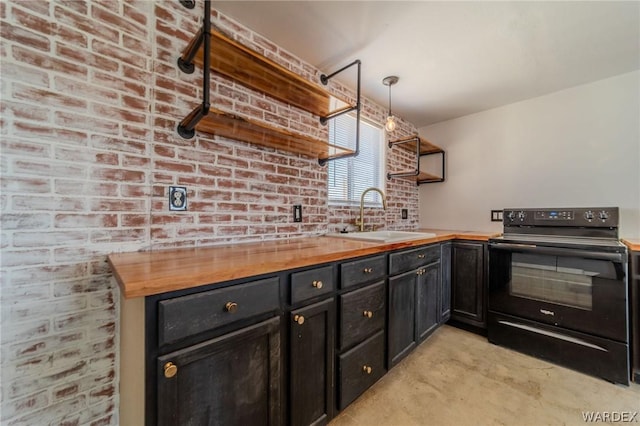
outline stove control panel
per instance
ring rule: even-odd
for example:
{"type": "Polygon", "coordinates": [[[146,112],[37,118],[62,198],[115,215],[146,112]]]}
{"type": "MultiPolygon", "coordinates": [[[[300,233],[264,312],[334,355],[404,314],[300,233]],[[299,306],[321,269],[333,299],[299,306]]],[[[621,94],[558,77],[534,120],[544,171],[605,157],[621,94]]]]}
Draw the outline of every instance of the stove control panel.
{"type": "Polygon", "coordinates": [[[516,226],[520,225],[553,227],[554,226],[593,227],[618,227],[619,221],[619,209],[616,207],[594,207],[590,208],[568,208],[546,209],[505,209],[503,213],[503,222],[505,226],[516,226]]]}

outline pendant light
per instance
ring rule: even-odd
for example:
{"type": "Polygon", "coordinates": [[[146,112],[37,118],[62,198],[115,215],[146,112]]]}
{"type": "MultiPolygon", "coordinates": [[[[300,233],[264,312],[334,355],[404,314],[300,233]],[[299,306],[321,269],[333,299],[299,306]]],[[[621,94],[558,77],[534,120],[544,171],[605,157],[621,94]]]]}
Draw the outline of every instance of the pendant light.
{"type": "Polygon", "coordinates": [[[389,87],[389,109],[385,124],[385,130],[388,132],[392,132],[396,129],[396,125],[395,118],[392,114],[391,107],[391,86],[395,84],[399,81],[399,77],[395,76],[388,76],[383,79],[383,84],[389,87]]]}

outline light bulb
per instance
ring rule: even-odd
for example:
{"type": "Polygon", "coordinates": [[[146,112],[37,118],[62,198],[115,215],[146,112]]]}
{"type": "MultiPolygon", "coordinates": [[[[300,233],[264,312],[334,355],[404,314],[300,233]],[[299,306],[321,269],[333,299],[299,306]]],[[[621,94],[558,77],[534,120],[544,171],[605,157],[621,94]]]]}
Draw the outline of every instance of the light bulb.
{"type": "Polygon", "coordinates": [[[393,132],[396,128],[396,123],[394,117],[391,115],[389,115],[386,120],[385,127],[386,131],[389,132],[393,132]]]}

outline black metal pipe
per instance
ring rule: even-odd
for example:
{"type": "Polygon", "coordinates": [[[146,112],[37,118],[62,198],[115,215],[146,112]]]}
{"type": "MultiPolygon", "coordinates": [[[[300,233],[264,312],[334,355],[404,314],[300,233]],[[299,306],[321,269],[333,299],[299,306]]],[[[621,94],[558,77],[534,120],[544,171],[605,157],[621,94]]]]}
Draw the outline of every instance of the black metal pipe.
{"type": "MultiPolygon", "coordinates": [[[[352,66],[357,64],[357,89],[356,93],[357,99],[355,108],[356,110],[356,135],[355,148],[353,153],[346,154],[328,159],[319,159],[318,161],[319,165],[323,166],[330,160],[343,159],[357,156],[359,153],[360,125],[361,119],[361,60],[355,60],[350,64],[335,72],[327,77],[323,75],[327,80],[342,71],[352,66]]],[[[334,118],[347,111],[342,111],[326,118],[334,118]]],[[[349,110],[352,111],[353,107],[349,110]]]]}
{"type": "Polygon", "coordinates": [[[198,31],[197,35],[192,39],[182,55],[178,57],[177,63],[180,69],[184,72],[188,74],[192,74],[195,69],[195,65],[193,61],[198,50],[203,43],[204,35],[204,30],[202,26],[198,31]]]}
{"type": "MultiPolygon", "coordinates": [[[[359,66],[361,61],[358,59],[336,71],[328,75],[322,74],[320,77],[320,81],[321,81],[323,85],[327,85],[329,80],[330,79],[334,76],[349,68],[355,64],[359,66]]],[[[360,79],[358,77],[358,85],[359,83],[360,79]]]]}
{"type": "Polygon", "coordinates": [[[211,11],[210,0],[205,0],[204,11],[203,25],[198,34],[196,43],[192,41],[183,55],[178,60],[178,64],[182,70],[186,72],[181,63],[182,60],[184,65],[189,65],[193,68],[193,63],[185,62],[185,58],[192,61],[201,43],[203,43],[204,53],[203,51],[204,62],[203,66],[202,103],[197,107],[179,123],[177,130],[178,134],[184,138],[189,139],[195,136],[195,127],[201,119],[208,114],[210,106],[210,47],[211,25],[210,19],[211,11]]]}

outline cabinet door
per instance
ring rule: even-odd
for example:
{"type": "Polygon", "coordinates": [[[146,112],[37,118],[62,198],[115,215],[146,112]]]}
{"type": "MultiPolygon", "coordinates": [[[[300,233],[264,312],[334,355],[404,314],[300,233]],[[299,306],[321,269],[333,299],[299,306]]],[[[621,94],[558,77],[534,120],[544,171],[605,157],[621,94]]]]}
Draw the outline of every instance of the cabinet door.
{"type": "Polygon", "coordinates": [[[440,302],[439,323],[442,324],[449,320],[451,313],[451,243],[446,243],[441,245],[441,281],[440,302]]]}
{"type": "Polygon", "coordinates": [[[157,424],[161,426],[220,425],[277,425],[282,424],[280,413],[281,393],[280,318],[276,317],[266,321],[178,351],[159,357],[157,363],[158,391],[158,413],[157,424]]]}
{"type": "Polygon", "coordinates": [[[334,298],[327,300],[293,311],[289,315],[290,328],[289,378],[290,382],[289,397],[290,424],[294,426],[314,424],[318,422],[327,422],[333,416],[334,398],[335,306],[334,298]]]}
{"type": "Polygon", "coordinates": [[[388,340],[388,367],[390,368],[395,365],[411,351],[415,346],[415,325],[414,321],[415,315],[415,287],[417,272],[416,270],[389,278],[389,301],[388,305],[389,313],[388,340]]]}
{"type": "Polygon", "coordinates": [[[432,263],[418,271],[416,286],[416,339],[417,343],[421,342],[436,329],[438,325],[439,309],[439,290],[441,277],[440,274],[440,263],[432,263]]]}
{"type": "Polygon", "coordinates": [[[484,245],[481,243],[453,243],[452,249],[452,318],[479,327],[485,327],[484,302],[485,293],[484,288],[484,245]]]}

